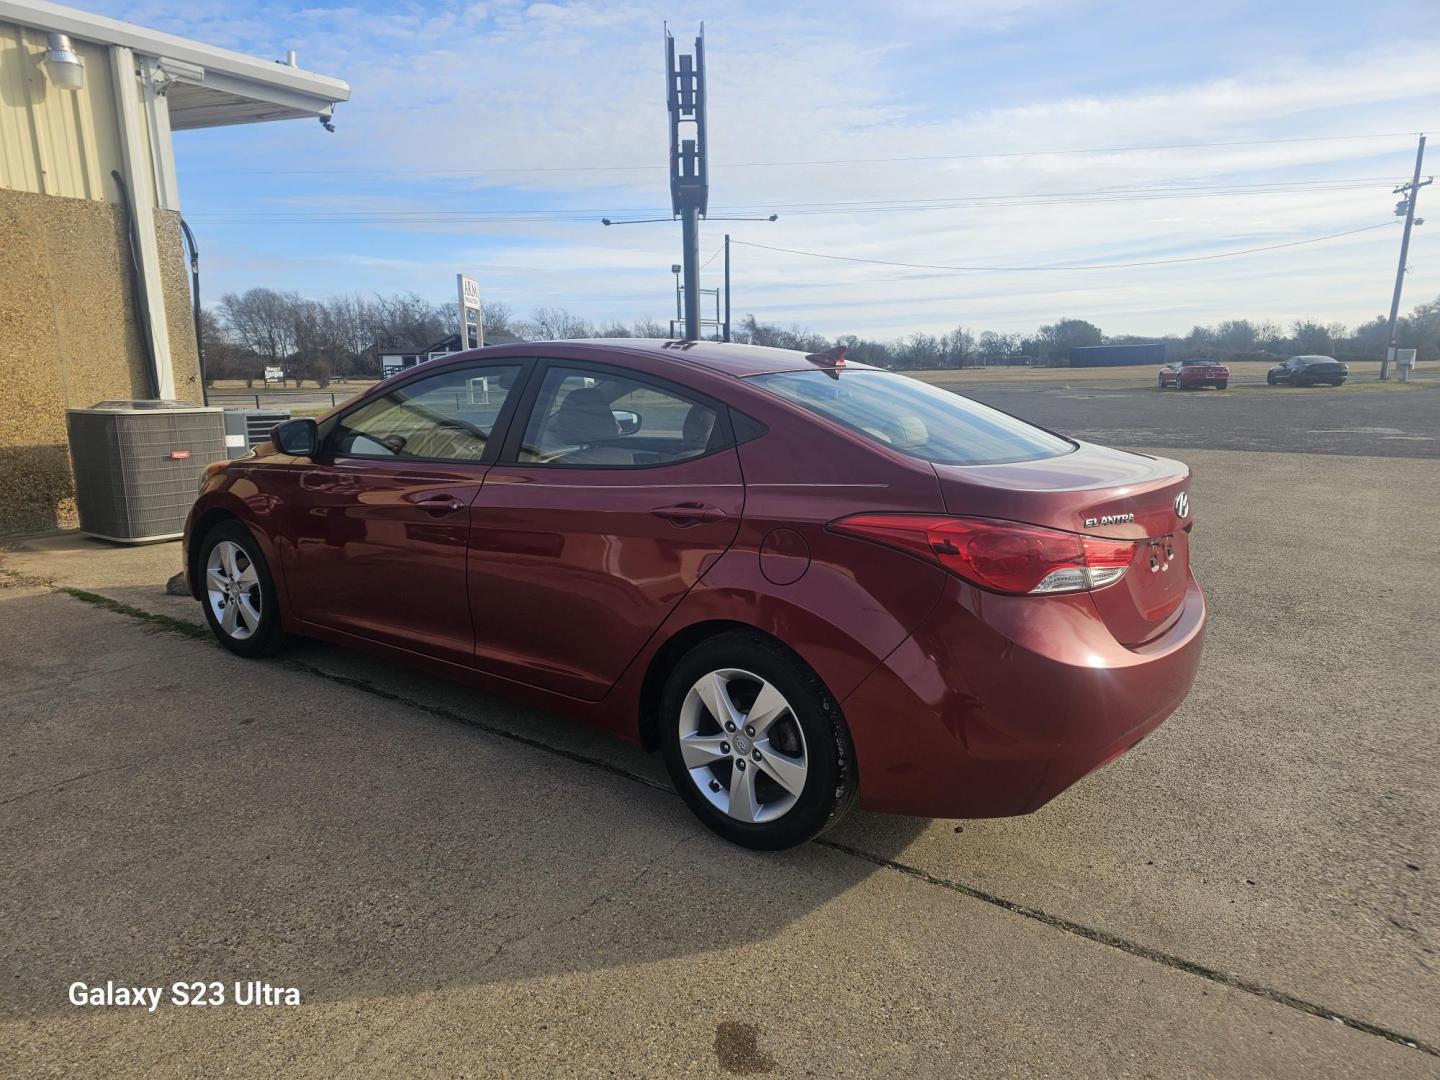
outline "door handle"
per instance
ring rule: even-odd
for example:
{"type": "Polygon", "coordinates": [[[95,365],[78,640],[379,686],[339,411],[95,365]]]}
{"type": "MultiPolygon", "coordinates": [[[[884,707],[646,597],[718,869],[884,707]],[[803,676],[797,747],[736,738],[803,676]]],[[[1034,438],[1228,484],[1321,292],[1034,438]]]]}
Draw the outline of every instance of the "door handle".
{"type": "Polygon", "coordinates": [[[651,514],[678,523],[715,522],[723,520],[728,516],[725,511],[717,507],[694,505],[656,507],[651,514]]]}
{"type": "Polygon", "coordinates": [[[466,504],[452,496],[438,495],[416,500],[417,507],[429,513],[454,513],[465,508],[466,504]]]}

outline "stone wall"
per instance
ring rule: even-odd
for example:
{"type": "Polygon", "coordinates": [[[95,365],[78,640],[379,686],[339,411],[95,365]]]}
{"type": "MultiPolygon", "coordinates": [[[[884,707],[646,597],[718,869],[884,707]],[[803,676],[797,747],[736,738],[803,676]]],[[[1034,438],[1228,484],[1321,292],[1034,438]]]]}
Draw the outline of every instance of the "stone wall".
{"type": "MultiPolygon", "coordinates": [[[[137,324],[125,210],[107,203],[0,189],[0,536],[75,525],[73,490],[66,439],[65,410],[107,399],[149,397],[146,352],[137,324]]],[[[200,391],[186,263],[183,257],[177,213],[160,211],[156,214],[165,299],[178,398],[199,401],[200,391]]]]}

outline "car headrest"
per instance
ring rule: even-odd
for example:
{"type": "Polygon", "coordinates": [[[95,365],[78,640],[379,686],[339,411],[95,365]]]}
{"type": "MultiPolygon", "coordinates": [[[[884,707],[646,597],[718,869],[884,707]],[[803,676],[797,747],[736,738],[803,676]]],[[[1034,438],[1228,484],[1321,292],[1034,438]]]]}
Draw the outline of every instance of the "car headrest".
{"type": "Polygon", "coordinates": [[[589,445],[618,437],[619,429],[609,402],[598,389],[581,387],[571,391],[565,398],[556,412],[552,428],[555,439],[564,444],[577,445],[589,445]]]}
{"type": "Polygon", "coordinates": [[[691,406],[684,420],[682,430],[682,442],[685,449],[702,450],[707,447],[713,430],[715,419],[714,411],[702,405],[691,406]]]}
{"type": "Polygon", "coordinates": [[[903,449],[912,449],[922,446],[929,441],[929,432],[924,422],[919,416],[902,416],[895,421],[892,439],[894,445],[903,449]]]}

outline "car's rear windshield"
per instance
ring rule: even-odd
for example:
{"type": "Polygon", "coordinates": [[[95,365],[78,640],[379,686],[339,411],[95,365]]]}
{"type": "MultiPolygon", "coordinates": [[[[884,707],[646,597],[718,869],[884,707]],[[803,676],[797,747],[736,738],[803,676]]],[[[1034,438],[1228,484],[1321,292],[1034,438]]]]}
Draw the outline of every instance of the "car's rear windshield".
{"type": "Polygon", "coordinates": [[[884,371],[852,370],[839,373],[839,377],[818,369],[811,371],[786,371],[752,376],[749,381],[814,413],[837,422],[879,444],[937,464],[979,465],[1021,462],[1063,455],[1075,449],[1071,442],[987,406],[909,377],[884,371]]]}

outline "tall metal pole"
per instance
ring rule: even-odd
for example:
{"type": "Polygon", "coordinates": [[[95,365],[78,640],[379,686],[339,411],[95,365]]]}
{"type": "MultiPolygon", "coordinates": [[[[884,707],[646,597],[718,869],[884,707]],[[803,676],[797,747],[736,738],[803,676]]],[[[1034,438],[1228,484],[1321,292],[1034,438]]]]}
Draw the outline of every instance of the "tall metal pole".
{"type": "Polygon", "coordinates": [[[1388,379],[1390,361],[1397,347],[1397,320],[1408,255],[1408,250],[1415,213],[1415,207],[1420,186],[1420,177],[1426,140],[1425,135],[1420,135],[1412,181],[1405,190],[1407,198],[1407,211],[1389,319],[1388,345],[1381,364],[1380,379],[1384,381],[1388,379]]]}
{"type": "Polygon", "coordinates": [[[686,340],[698,340],[700,336],[701,308],[699,253],[699,220],[708,210],[708,177],[704,64],[703,23],[691,54],[676,56],[674,39],[666,27],[665,35],[667,75],[667,109],[669,116],[670,178],[672,214],[682,219],[682,247],[684,331],[686,340]]]}
{"type": "Polygon", "coordinates": [[[699,207],[692,205],[684,208],[682,216],[682,235],[684,278],[683,292],[685,333],[686,340],[700,340],[700,310],[699,245],[699,207]]]}
{"type": "Polygon", "coordinates": [[[730,235],[725,233],[724,242],[724,313],[722,339],[727,343],[731,341],[731,274],[730,251],[730,235]]]}

